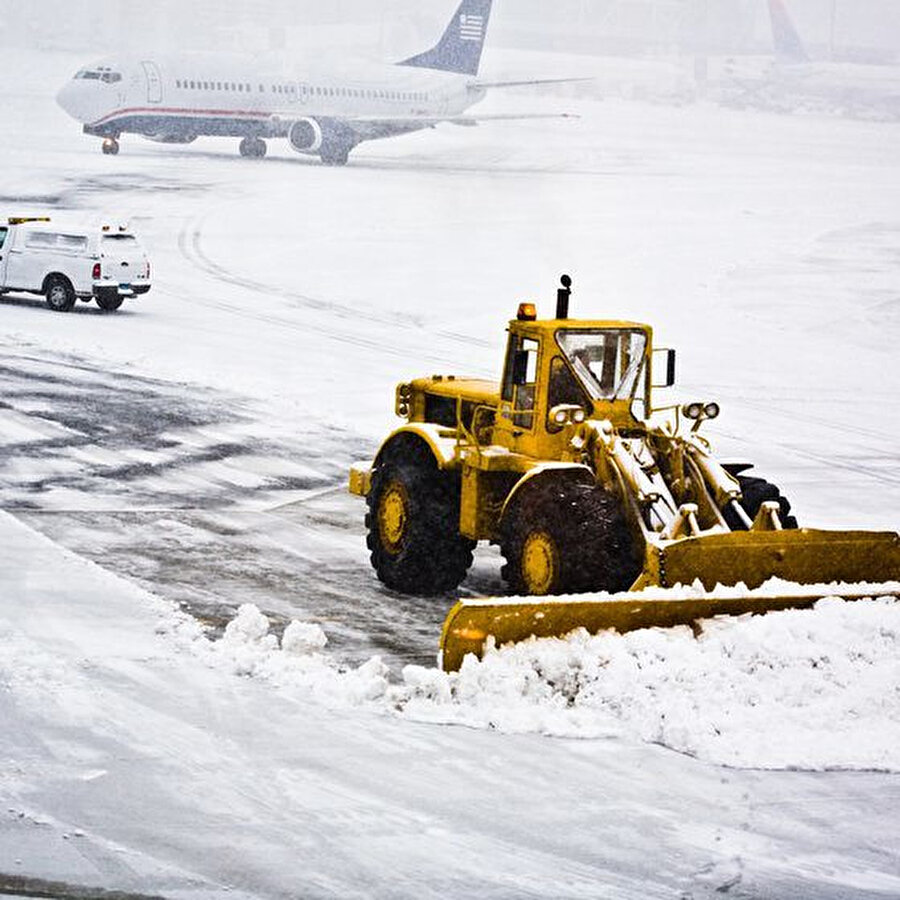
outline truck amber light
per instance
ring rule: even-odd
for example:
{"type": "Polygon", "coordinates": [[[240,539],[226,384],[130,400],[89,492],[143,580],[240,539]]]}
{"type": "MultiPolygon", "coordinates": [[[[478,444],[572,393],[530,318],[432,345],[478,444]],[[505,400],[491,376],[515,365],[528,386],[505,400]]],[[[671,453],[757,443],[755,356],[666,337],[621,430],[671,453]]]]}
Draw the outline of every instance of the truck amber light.
{"type": "Polygon", "coordinates": [[[533,321],[537,318],[536,307],[534,303],[526,303],[524,302],[519,304],[517,315],[517,319],[521,321],[533,321]]]}
{"type": "Polygon", "coordinates": [[[93,267],[92,274],[92,278],[95,280],[99,280],[101,277],[101,263],[95,263],[93,267]]]}

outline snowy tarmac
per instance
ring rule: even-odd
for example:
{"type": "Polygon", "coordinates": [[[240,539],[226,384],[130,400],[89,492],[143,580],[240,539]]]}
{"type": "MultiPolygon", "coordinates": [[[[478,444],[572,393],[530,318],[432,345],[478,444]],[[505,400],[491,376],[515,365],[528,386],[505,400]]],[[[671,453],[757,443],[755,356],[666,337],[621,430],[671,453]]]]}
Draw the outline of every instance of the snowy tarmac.
{"type": "MultiPolygon", "coordinates": [[[[703,678],[669,699],[687,733],[634,729],[607,701],[560,725],[555,695],[523,708],[483,686],[446,708],[429,696],[427,673],[400,674],[410,662],[428,671],[449,599],[425,604],[382,591],[367,564],[360,503],[344,494],[345,472],[391,428],[394,383],[440,370],[497,377],[507,320],[523,298],[547,308],[562,270],[574,276],[573,313],[650,321],[659,342],[679,348],[679,399],[717,399],[724,413],[708,432],[727,456],[752,460],[788,494],[803,525],[897,529],[900,498],[897,331],[900,326],[900,125],[717,109],[511,96],[522,109],[567,105],[581,120],[447,128],[358,149],[346,170],[324,169],[273,143],[266,161],[240,160],[227,140],[174,149],[131,140],[111,160],[52,104],[53,92],[82,59],[22,52],[5,79],[0,144],[2,214],[95,215],[130,220],[151,251],[155,289],[111,316],[85,304],[58,316],[33,297],[0,298],[0,560],[0,893],[4,875],[168,897],[687,897],[859,898],[900,896],[896,730],[900,721],[896,604],[863,614],[884,644],[871,685],[850,641],[827,644],[837,675],[867,686],[871,704],[819,706],[814,720],[777,715],[800,670],[784,663],[791,630],[772,625],[753,664],[784,673],[764,681],[774,720],[753,720],[753,692],[734,696],[737,768],[724,768],[691,704],[703,678]],[[243,603],[257,606],[280,636],[292,618],[316,625],[329,637],[326,648],[285,664],[263,637],[223,631],[243,603]],[[830,709],[849,737],[828,744],[830,709]],[[178,608],[212,627],[206,636],[178,608]]],[[[500,590],[496,556],[485,551],[461,590],[480,595],[500,590]]],[[[809,633],[814,654],[847,628],[854,613],[830,607],[835,627],[809,633]]]]}

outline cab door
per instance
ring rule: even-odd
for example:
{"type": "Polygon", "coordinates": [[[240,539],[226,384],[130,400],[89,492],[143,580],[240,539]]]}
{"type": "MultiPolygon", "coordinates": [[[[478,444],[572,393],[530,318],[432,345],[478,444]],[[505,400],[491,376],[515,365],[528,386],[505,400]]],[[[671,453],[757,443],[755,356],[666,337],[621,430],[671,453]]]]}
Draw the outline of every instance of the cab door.
{"type": "Polygon", "coordinates": [[[141,64],[145,74],[147,86],[147,99],[148,103],[156,104],[162,102],[162,81],[159,68],[155,62],[149,61],[143,61],[141,64]]]}
{"type": "Polygon", "coordinates": [[[495,428],[496,442],[514,451],[530,454],[535,451],[535,436],[538,428],[541,404],[540,387],[541,337],[510,332],[501,391],[501,405],[495,428]]]}

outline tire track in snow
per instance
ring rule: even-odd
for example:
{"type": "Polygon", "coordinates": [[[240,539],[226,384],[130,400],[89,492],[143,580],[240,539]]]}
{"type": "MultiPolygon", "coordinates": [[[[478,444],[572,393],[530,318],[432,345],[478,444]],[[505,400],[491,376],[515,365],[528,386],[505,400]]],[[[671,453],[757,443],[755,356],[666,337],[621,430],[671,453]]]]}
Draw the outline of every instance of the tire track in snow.
{"type": "MultiPolygon", "coordinates": [[[[322,335],[331,340],[373,350],[381,354],[408,359],[412,355],[421,360],[457,369],[457,357],[451,354],[443,355],[420,352],[424,323],[416,317],[399,314],[380,314],[362,311],[347,305],[316,298],[278,286],[269,285],[235,274],[209,259],[202,249],[202,219],[195,219],[185,224],[178,236],[178,246],[183,257],[192,265],[218,281],[284,301],[290,301],[292,305],[338,317],[342,322],[360,321],[383,326],[393,332],[400,330],[409,337],[416,349],[414,353],[402,345],[369,338],[325,325],[318,325],[307,320],[301,323],[291,318],[271,313],[261,313],[256,309],[225,301],[196,298],[198,302],[232,314],[306,333],[311,332],[322,335]]],[[[467,346],[491,347],[490,341],[450,331],[431,332],[435,337],[467,346]]],[[[487,377],[493,377],[488,373],[482,373],[487,377]]]]}

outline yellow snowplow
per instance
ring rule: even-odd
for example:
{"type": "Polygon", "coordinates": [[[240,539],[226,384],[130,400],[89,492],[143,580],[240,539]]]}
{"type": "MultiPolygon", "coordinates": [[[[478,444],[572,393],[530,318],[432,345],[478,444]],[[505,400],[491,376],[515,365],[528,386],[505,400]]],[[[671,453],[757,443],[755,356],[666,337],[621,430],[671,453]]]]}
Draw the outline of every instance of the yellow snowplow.
{"type": "Polygon", "coordinates": [[[367,542],[377,577],[392,590],[422,595],[447,594],[465,578],[477,540],[499,544],[506,561],[501,573],[514,597],[459,600],[446,619],[441,639],[442,664],[447,671],[458,668],[467,652],[480,655],[490,637],[498,644],[535,637],[561,636],[581,626],[591,631],[688,624],[710,616],[808,606],[826,594],[854,598],[900,590],[900,536],[892,532],[829,531],[800,528],[786,499],[775,485],[749,472],[751,465],[720,463],[699,428],[720,413],[717,403],[700,401],[677,406],[654,406],[654,389],[674,384],[674,350],[654,350],[650,326],[633,322],[568,318],[570,280],[564,276],[554,319],[538,320],[533,304],[521,304],[510,328],[501,383],[438,375],[397,385],[396,413],[407,421],[384,441],[372,463],[351,469],[350,491],[367,498],[367,542]]]}

